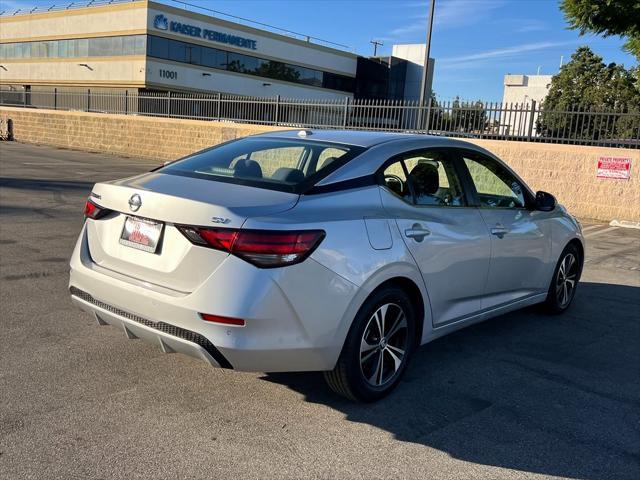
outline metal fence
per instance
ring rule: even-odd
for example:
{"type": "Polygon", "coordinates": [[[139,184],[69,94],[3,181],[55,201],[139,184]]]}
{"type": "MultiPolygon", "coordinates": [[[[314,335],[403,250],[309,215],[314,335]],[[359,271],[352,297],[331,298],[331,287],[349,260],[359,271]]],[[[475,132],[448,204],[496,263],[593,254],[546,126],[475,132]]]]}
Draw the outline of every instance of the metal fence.
{"type": "Polygon", "coordinates": [[[434,134],[459,137],[640,148],[640,107],[620,107],[606,111],[578,106],[561,110],[546,109],[535,102],[512,104],[449,101],[429,103],[421,106],[415,101],[381,100],[355,100],[350,98],[326,100],[250,97],[219,94],[201,94],[154,92],[129,92],[79,91],[0,89],[0,105],[131,115],[138,115],[207,120],[216,120],[306,128],[333,128],[434,134]]]}

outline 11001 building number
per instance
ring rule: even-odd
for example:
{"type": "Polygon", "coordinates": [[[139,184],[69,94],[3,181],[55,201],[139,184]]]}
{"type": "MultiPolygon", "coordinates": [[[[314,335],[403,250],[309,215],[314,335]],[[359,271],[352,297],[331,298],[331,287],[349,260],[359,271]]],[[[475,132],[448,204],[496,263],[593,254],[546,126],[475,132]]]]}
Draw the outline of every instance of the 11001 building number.
{"type": "Polygon", "coordinates": [[[178,72],[177,71],[173,71],[162,69],[160,69],[159,72],[161,78],[171,79],[173,80],[177,80],[178,76],[178,72]]]}

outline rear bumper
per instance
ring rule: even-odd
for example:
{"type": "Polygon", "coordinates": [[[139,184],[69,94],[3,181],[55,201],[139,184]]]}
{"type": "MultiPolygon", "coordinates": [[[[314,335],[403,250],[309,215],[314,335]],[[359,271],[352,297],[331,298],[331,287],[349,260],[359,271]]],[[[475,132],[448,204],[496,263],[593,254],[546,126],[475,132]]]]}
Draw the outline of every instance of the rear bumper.
{"type": "Polygon", "coordinates": [[[75,287],[71,287],[70,292],[73,303],[86,312],[94,315],[99,325],[107,324],[121,328],[129,339],[141,339],[149,343],[156,344],[166,353],[182,353],[204,361],[215,367],[233,368],[229,362],[211,342],[201,335],[195,332],[162,322],[154,322],[136,315],[128,313],[99,301],[95,299],[89,294],[75,287]]]}
{"type": "Polygon", "coordinates": [[[274,372],[331,370],[335,365],[345,339],[349,324],[347,312],[358,288],[311,259],[296,265],[281,269],[259,269],[233,256],[224,260],[210,276],[192,292],[184,293],[149,284],[103,268],[92,261],[84,228],[71,258],[69,288],[74,303],[95,317],[99,323],[113,325],[122,329],[129,338],[138,338],[157,345],[166,352],[179,352],[201,359],[214,366],[244,371],[274,372]],[[227,326],[204,321],[198,313],[205,313],[245,319],[246,327],[227,326]]]}

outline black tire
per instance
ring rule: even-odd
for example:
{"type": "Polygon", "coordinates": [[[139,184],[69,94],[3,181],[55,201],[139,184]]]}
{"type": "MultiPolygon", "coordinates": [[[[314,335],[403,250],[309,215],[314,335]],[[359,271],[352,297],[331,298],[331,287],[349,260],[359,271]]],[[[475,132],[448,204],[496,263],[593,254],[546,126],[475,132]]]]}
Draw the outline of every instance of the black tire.
{"type": "Polygon", "coordinates": [[[398,286],[388,286],[374,292],[361,307],[354,320],[336,365],[332,371],[324,372],[326,382],[334,392],[355,401],[372,402],[380,399],[389,394],[400,382],[416,345],[416,311],[408,295],[398,286]],[[385,317],[381,327],[386,335],[380,335],[380,319],[384,311],[385,317]],[[404,351],[401,357],[399,351],[404,351]],[[400,364],[395,360],[400,358],[400,364]]]}
{"type": "Polygon", "coordinates": [[[543,307],[546,312],[550,314],[560,314],[566,311],[570,306],[574,297],[582,271],[583,261],[579,251],[575,245],[569,243],[560,256],[553,275],[543,307]],[[573,281],[573,285],[569,284],[573,281]],[[566,269],[566,272],[562,272],[566,269]]]}

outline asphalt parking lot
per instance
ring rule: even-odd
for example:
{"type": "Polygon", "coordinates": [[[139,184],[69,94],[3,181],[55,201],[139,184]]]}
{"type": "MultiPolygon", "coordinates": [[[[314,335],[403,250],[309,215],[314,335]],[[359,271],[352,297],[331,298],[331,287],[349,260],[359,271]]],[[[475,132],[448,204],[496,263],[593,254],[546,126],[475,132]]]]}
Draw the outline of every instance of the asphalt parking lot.
{"type": "Polygon", "coordinates": [[[253,374],[216,370],[182,355],[166,355],[152,346],[126,339],[123,333],[111,327],[100,327],[89,317],[72,306],[67,290],[68,261],[82,222],[82,205],[94,182],[148,171],[154,164],[124,158],[13,143],[0,144],[0,479],[327,478],[490,479],[562,477],[583,479],[640,479],[640,231],[595,224],[586,226],[588,260],[572,310],[561,317],[546,317],[533,308],[497,318],[433,342],[419,350],[401,388],[376,405],[356,405],[331,395],[319,374],[253,374]]]}

